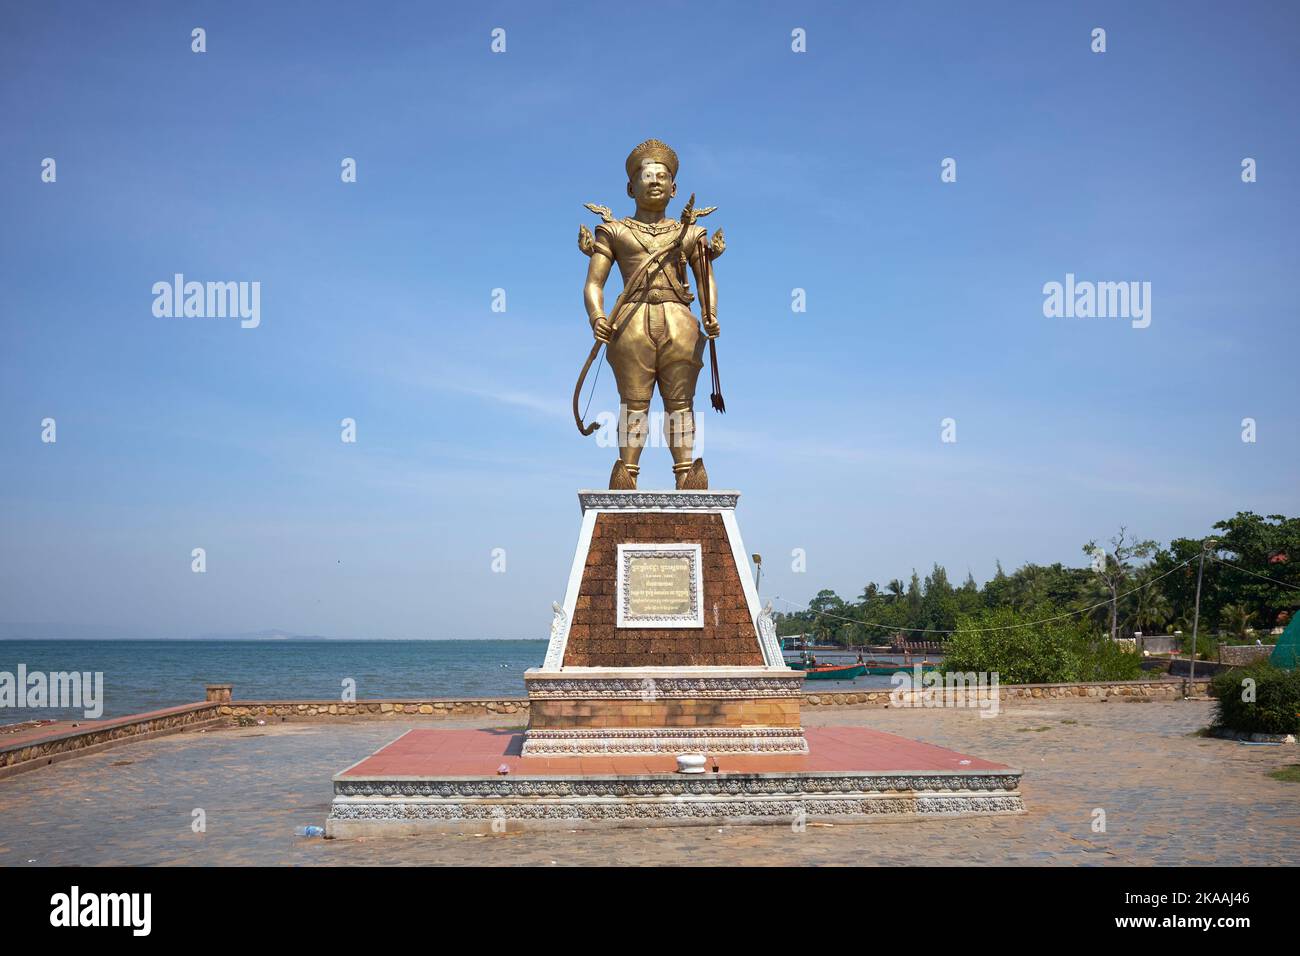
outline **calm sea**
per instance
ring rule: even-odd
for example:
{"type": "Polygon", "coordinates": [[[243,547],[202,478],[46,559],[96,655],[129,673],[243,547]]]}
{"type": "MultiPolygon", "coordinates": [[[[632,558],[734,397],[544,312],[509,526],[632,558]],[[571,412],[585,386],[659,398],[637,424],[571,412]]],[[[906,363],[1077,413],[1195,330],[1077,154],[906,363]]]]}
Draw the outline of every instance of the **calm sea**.
{"type": "MultiPolygon", "coordinates": [[[[233,683],[236,699],[340,699],[345,678],[356,680],[356,698],[524,696],[523,671],[541,664],[546,651],[546,640],[377,641],[313,640],[255,641],[142,641],[0,640],[0,672],[17,673],[18,664],[25,664],[28,672],[103,672],[104,717],[119,716],[203,700],[206,683],[233,683]]],[[[84,717],[83,710],[0,708],[0,724],[41,718],[84,717]]]]}
{"type": "MultiPolygon", "coordinates": [[[[232,683],[235,699],[340,699],[346,678],[354,679],[357,699],[392,698],[525,696],[523,672],[543,662],[546,640],[359,641],[332,640],[234,641],[129,641],[5,640],[0,641],[0,671],[16,675],[20,663],[30,672],[103,672],[103,717],[120,716],[203,700],[206,683],[232,683]]],[[[61,717],[85,718],[83,709],[0,707],[0,724],[61,717]]],[[[851,682],[809,682],[809,692],[892,686],[887,676],[865,676],[851,682]]],[[[823,663],[847,663],[855,659],[850,654],[818,654],[823,663]]]]}

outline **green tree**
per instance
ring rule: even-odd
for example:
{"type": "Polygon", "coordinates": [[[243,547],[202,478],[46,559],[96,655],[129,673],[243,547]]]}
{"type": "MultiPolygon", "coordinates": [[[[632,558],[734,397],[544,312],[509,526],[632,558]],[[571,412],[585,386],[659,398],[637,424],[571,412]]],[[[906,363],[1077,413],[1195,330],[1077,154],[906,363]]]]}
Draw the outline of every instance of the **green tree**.
{"type": "Polygon", "coordinates": [[[1013,586],[998,559],[995,563],[995,573],[993,578],[984,585],[983,596],[985,606],[990,608],[1003,607],[1011,603],[1010,596],[1013,586]]]}
{"type": "Polygon", "coordinates": [[[1048,580],[1043,568],[1033,563],[1024,565],[1011,576],[1010,598],[1013,606],[1020,611],[1031,611],[1047,602],[1048,598],[1048,580]]]}
{"type": "Polygon", "coordinates": [[[809,602],[808,609],[814,617],[812,624],[812,632],[816,637],[818,643],[834,643],[847,616],[845,603],[833,590],[823,589],[809,602]]]}
{"type": "Polygon", "coordinates": [[[1218,533],[1216,553],[1231,564],[1226,565],[1216,561],[1225,602],[1244,604],[1254,618],[1267,627],[1279,626],[1282,615],[1293,613],[1300,604],[1300,519],[1289,519],[1281,515],[1260,516],[1250,512],[1240,512],[1233,518],[1217,522],[1214,527],[1218,533]]]}
{"type": "Polygon", "coordinates": [[[925,629],[936,631],[950,631],[955,627],[958,611],[958,604],[956,593],[948,579],[946,571],[941,565],[934,563],[931,573],[925,580],[922,604],[922,615],[925,629]]]}
{"type": "Polygon", "coordinates": [[[983,606],[983,598],[972,573],[968,571],[967,579],[955,594],[958,617],[967,616],[977,613],[983,606]]]}
{"type": "Polygon", "coordinates": [[[924,596],[921,581],[914,568],[906,591],[905,600],[907,611],[907,626],[912,629],[920,629],[924,627],[924,596]]]}

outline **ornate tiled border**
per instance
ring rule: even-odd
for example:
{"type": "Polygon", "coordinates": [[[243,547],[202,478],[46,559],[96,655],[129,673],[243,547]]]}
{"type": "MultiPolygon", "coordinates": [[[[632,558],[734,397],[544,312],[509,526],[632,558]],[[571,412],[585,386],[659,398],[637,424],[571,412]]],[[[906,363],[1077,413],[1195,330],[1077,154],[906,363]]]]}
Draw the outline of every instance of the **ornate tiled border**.
{"type": "Polygon", "coordinates": [[[610,728],[588,729],[527,729],[522,747],[522,756],[616,755],[663,755],[697,750],[712,754],[807,754],[808,746],[801,728],[610,728]]]}
{"type": "Polygon", "coordinates": [[[415,778],[407,777],[356,779],[337,777],[327,832],[333,836],[418,832],[422,822],[430,829],[509,823],[543,825],[551,821],[575,825],[686,825],[710,821],[762,824],[821,818],[853,823],[888,818],[1022,813],[1025,809],[1019,790],[1021,774],[1018,770],[935,772],[929,771],[664,774],[415,778]]]}
{"type": "MultiPolygon", "coordinates": [[[[723,818],[759,822],[785,822],[800,817],[866,819],[883,817],[1021,813],[1026,809],[1019,794],[973,794],[951,795],[918,794],[893,796],[881,795],[820,799],[796,798],[731,800],[727,799],[521,803],[487,804],[482,803],[369,801],[334,802],[329,821],[395,821],[427,820],[454,823],[473,821],[624,821],[631,822],[715,820],[723,818]]],[[[335,834],[346,836],[346,830],[335,829],[335,834]]]]}
{"type": "Polygon", "coordinates": [[[624,699],[643,700],[690,698],[741,699],[802,698],[804,691],[802,674],[794,671],[795,677],[660,677],[652,675],[630,676],[625,678],[525,677],[525,684],[530,700],[624,699]]]}
{"type": "Polygon", "coordinates": [[[736,491],[621,491],[586,490],[577,492],[582,512],[594,510],[672,511],[706,511],[735,510],[740,494],[736,491]]]}
{"type": "Polygon", "coordinates": [[[993,791],[1017,794],[1021,774],[1000,772],[935,774],[917,773],[882,773],[798,774],[771,775],[755,774],[648,775],[613,777],[517,777],[400,779],[336,778],[333,791],[340,797],[433,798],[448,800],[493,798],[510,799],[569,797],[580,798],[641,798],[670,796],[715,797],[799,795],[806,796],[859,796],[926,793],[932,796],[993,791]]]}

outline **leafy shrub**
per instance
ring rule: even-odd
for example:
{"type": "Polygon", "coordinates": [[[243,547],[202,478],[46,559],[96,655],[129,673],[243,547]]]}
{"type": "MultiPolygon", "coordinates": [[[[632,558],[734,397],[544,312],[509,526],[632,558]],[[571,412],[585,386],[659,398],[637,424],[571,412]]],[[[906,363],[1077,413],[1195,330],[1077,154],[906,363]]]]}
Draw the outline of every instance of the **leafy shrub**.
{"type": "Polygon", "coordinates": [[[1007,607],[987,610],[977,615],[962,618],[947,646],[943,670],[997,673],[1002,684],[1119,680],[1138,679],[1141,675],[1141,657],[1098,634],[1088,622],[1077,618],[1047,621],[1061,612],[1049,606],[1039,606],[1033,615],[1022,615],[1007,607]]]}
{"type": "Polygon", "coordinates": [[[1087,633],[1079,637],[1077,649],[1079,668],[1077,680],[1088,682],[1137,680],[1143,677],[1141,656],[1104,636],[1087,633]]]}
{"type": "MultiPolygon", "coordinates": [[[[1197,636],[1195,646],[1197,657],[1201,660],[1216,661],[1218,657],[1218,644],[1221,638],[1201,630],[1197,636]]],[[[1192,646],[1191,634],[1185,634],[1183,638],[1186,651],[1190,653],[1192,646]]]]}
{"type": "Polygon", "coordinates": [[[1278,668],[1265,660],[1217,674],[1211,681],[1211,692],[1216,699],[1215,727],[1246,733],[1289,734],[1300,733],[1300,670],[1278,668]],[[1253,702],[1244,700],[1243,681],[1253,679],[1255,698],[1253,702]]]}

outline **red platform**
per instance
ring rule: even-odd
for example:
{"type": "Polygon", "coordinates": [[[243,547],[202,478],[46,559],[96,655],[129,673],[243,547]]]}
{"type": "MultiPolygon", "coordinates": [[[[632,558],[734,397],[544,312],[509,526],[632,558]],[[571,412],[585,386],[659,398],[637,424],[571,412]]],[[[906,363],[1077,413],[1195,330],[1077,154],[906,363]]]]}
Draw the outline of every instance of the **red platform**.
{"type": "MultiPolygon", "coordinates": [[[[337,778],[475,777],[496,775],[504,763],[510,776],[635,775],[676,773],[676,750],[670,750],[661,756],[593,756],[541,758],[520,756],[523,732],[489,729],[414,729],[339,774],[337,778]]],[[[810,752],[806,755],[710,755],[708,767],[722,773],[832,773],[849,771],[867,773],[1008,771],[1006,766],[932,745],[861,727],[806,728],[810,752]]]]}
{"type": "Polygon", "coordinates": [[[743,824],[798,824],[812,820],[853,823],[912,815],[927,816],[1024,812],[1019,790],[1021,771],[939,747],[860,727],[807,728],[808,754],[710,754],[705,773],[678,773],[676,749],[666,742],[664,755],[522,757],[523,733],[507,730],[415,729],[333,777],[335,794],[325,832],[332,837],[402,836],[449,830],[483,832],[535,827],[664,826],[743,824]]]}

